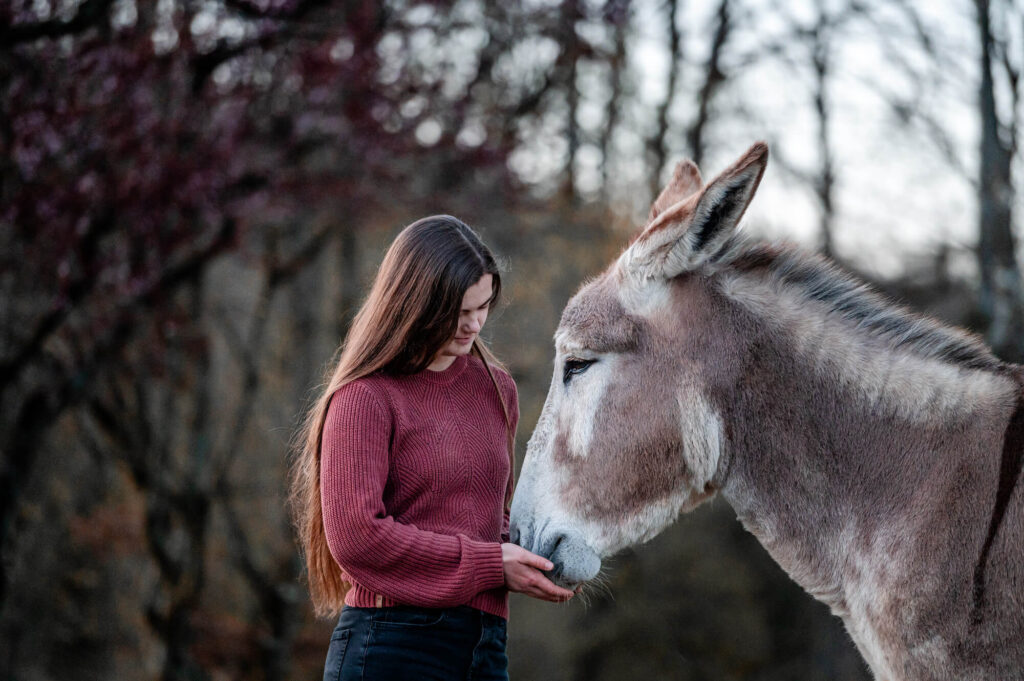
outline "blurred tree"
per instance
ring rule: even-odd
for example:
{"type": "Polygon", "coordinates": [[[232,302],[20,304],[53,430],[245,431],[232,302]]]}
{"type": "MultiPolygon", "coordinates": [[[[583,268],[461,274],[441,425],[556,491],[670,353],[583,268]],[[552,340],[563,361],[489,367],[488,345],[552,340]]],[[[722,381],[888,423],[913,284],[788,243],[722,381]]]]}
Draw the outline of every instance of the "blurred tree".
{"type": "MultiPolygon", "coordinates": [[[[427,5],[306,1],[192,0],[83,0],[69,3],[15,2],[0,8],[0,90],[2,99],[0,203],[3,315],[0,343],[0,616],[2,640],[12,641],[26,612],[8,608],[12,574],[31,516],[26,513],[48,489],[32,483],[53,429],[68,411],[86,418],[96,465],[123,463],[144,501],[145,545],[160,576],[158,589],[140,604],[166,648],[163,678],[185,678],[201,673],[192,651],[196,613],[202,608],[212,511],[223,510],[240,577],[251,584],[266,622],[277,633],[289,628],[296,599],[281,589],[296,578],[293,549],[260,565],[232,505],[231,464],[253,404],[243,398],[232,418],[215,422],[207,302],[209,269],[229,251],[262,269],[262,289],[249,328],[233,345],[244,369],[237,375],[239,394],[258,393],[266,307],[276,291],[341,233],[344,254],[356,252],[355,235],[373,215],[390,210],[395,192],[436,210],[442,195],[482,177],[493,191],[506,185],[509,140],[486,125],[529,114],[539,103],[529,82],[521,85],[514,67],[505,76],[522,94],[511,98],[492,83],[492,67],[504,58],[522,62],[503,10],[474,3],[427,5]]],[[[288,663],[267,659],[267,678],[284,676],[288,663]]],[[[273,640],[271,646],[287,655],[288,641],[273,640]]],[[[348,281],[349,309],[358,293],[348,281]]]]}
{"type": "Polygon", "coordinates": [[[723,55],[732,36],[733,25],[731,18],[734,9],[732,0],[719,0],[710,31],[712,37],[709,50],[705,61],[701,68],[702,79],[696,94],[697,114],[686,129],[686,138],[690,157],[700,168],[703,163],[706,150],[706,134],[711,118],[715,96],[725,82],[727,77],[723,69],[723,55]]]}
{"type": "Polygon", "coordinates": [[[664,7],[664,22],[668,30],[669,36],[668,52],[669,60],[666,95],[657,109],[657,121],[655,134],[648,142],[648,154],[651,158],[650,168],[649,191],[651,196],[658,196],[663,185],[662,176],[668,156],[669,110],[677,95],[680,65],[682,61],[682,38],[678,20],[679,6],[678,0],[666,0],[664,7]]]}
{"type": "Polygon", "coordinates": [[[578,37],[577,26],[583,16],[580,0],[564,0],[560,3],[559,18],[556,39],[560,47],[560,52],[555,68],[555,78],[561,83],[566,99],[566,121],[565,125],[567,148],[563,188],[564,196],[571,202],[575,202],[577,197],[576,160],[580,145],[579,112],[579,64],[585,43],[578,37]]]}
{"type": "Polygon", "coordinates": [[[980,77],[978,100],[981,129],[978,188],[979,229],[978,258],[981,277],[980,310],[987,320],[987,339],[1000,356],[1012,361],[1024,362],[1024,290],[1013,230],[1013,207],[1014,197],[1012,167],[1018,146],[1021,77],[1024,61],[1019,34],[1014,33],[1013,27],[1024,27],[1024,11],[1013,2],[997,0],[975,0],[980,60],[980,77]],[[997,104],[1000,90],[1009,94],[1009,101],[1002,114],[997,104]]]}
{"type": "MultiPolygon", "coordinates": [[[[112,3],[82,4],[69,22],[56,18],[10,27],[3,62],[4,149],[2,218],[3,238],[5,318],[0,365],[4,466],[0,479],[0,538],[6,556],[19,498],[47,432],[63,411],[83,400],[97,376],[136,335],[138,317],[161,309],[164,298],[190,279],[237,238],[234,204],[258,183],[230,161],[233,149],[243,131],[239,120],[229,115],[217,116],[201,128],[190,124],[196,117],[181,109],[190,104],[153,85],[170,84],[181,63],[171,58],[147,58],[148,38],[120,32],[106,14],[112,3]],[[65,49],[40,51],[37,46],[63,34],[65,49]]],[[[6,593],[6,574],[0,572],[0,606],[6,593]]],[[[143,14],[138,23],[155,22],[157,18],[143,14]]]]}
{"type": "Polygon", "coordinates": [[[607,56],[608,68],[609,94],[605,107],[604,118],[604,126],[600,133],[601,195],[605,202],[610,203],[611,195],[610,189],[611,183],[613,135],[615,134],[624,105],[625,77],[625,69],[627,60],[626,43],[626,36],[631,5],[630,0],[606,0],[603,12],[603,23],[609,27],[611,34],[611,47],[607,56]]]}
{"type": "Polygon", "coordinates": [[[1015,2],[1003,0],[972,0],[955,8],[971,18],[976,30],[960,45],[921,6],[902,0],[850,4],[875,30],[890,62],[913,85],[908,91],[890,92],[878,84],[878,93],[905,127],[919,127],[961,181],[971,188],[977,205],[975,258],[979,281],[976,311],[965,320],[985,337],[999,356],[1009,361],[1024,362],[1024,281],[1021,276],[1014,212],[1020,185],[1014,181],[1014,164],[1020,162],[1019,134],[1021,71],[1024,66],[1023,36],[1024,12],[1015,2]],[[975,149],[963,149],[957,142],[963,122],[957,119],[943,120],[943,110],[922,105],[928,93],[947,99],[946,89],[960,90],[965,83],[975,89],[967,94],[977,120],[978,137],[975,149]],[[895,10],[907,26],[900,40],[893,39],[894,29],[885,16],[895,10]],[[964,52],[975,52],[977,60],[975,65],[962,58],[964,52]]]}
{"type": "MultiPolygon", "coordinates": [[[[764,44],[764,52],[783,57],[795,72],[809,66],[808,97],[816,126],[814,143],[818,162],[812,170],[801,170],[786,160],[782,161],[789,173],[797,177],[811,189],[817,203],[819,246],[821,252],[830,258],[839,259],[834,243],[836,212],[836,201],[837,166],[834,149],[833,132],[835,113],[831,95],[836,77],[836,53],[839,49],[843,31],[856,19],[862,19],[865,9],[859,2],[819,3],[810,18],[804,20],[783,4],[775,2],[772,7],[788,24],[781,37],[764,44]]],[[[784,150],[780,155],[785,159],[784,150]]]]}
{"type": "Polygon", "coordinates": [[[835,172],[831,136],[831,104],[829,95],[830,77],[834,61],[832,34],[840,21],[823,5],[818,5],[816,22],[807,32],[809,38],[814,77],[814,108],[818,125],[819,172],[814,186],[816,195],[820,203],[820,218],[819,229],[822,241],[821,249],[823,254],[829,257],[835,257],[833,242],[834,198],[835,172]]]}

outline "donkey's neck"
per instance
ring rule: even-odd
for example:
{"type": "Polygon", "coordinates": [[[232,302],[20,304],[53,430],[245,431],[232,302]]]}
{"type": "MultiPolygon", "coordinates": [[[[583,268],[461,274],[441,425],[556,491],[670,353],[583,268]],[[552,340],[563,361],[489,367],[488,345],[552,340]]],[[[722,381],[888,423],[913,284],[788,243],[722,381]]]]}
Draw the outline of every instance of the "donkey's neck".
{"type": "Polygon", "coordinates": [[[851,575],[865,576],[874,562],[892,559],[893,545],[918,531],[919,496],[924,489],[945,492],[963,484],[956,475],[987,477],[988,472],[970,468],[994,460],[1013,399],[1013,386],[997,372],[975,369],[893,348],[888,341],[871,337],[846,320],[780,291],[759,290],[755,300],[743,300],[743,291],[728,291],[749,346],[740,381],[719,401],[730,435],[730,452],[723,472],[722,491],[746,526],[798,583],[841,615],[848,614],[851,575]]]}

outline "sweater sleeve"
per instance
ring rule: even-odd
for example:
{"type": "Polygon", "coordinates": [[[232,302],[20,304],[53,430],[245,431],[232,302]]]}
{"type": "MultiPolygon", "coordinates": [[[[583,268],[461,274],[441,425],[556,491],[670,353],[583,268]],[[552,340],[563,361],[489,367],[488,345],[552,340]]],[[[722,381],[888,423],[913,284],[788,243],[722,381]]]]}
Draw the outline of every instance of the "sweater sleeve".
{"type": "Polygon", "coordinates": [[[510,512],[507,507],[503,512],[503,516],[502,529],[500,535],[500,541],[503,543],[511,543],[510,528],[510,512]]]}
{"type": "Polygon", "coordinates": [[[324,526],[329,549],[337,562],[360,585],[402,603],[425,607],[447,607],[463,604],[479,592],[502,586],[504,579],[500,544],[473,540],[462,534],[455,536],[425,531],[398,522],[384,509],[383,494],[388,476],[392,419],[371,388],[357,381],[346,385],[333,395],[324,424],[321,455],[321,492],[324,526]]]}

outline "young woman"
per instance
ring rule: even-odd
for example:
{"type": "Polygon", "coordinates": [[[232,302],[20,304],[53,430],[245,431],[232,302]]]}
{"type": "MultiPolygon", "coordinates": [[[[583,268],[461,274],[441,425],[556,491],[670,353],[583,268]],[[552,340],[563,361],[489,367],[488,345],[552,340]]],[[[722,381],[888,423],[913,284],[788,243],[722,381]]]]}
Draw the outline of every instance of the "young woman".
{"type": "Polygon", "coordinates": [[[308,567],[310,594],[318,614],[341,613],[328,650],[324,679],[507,679],[505,647],[509,589],[557,603],[574,595],[550,582],[541,572],[552,568],[547,560],[508,542],[508,508],[512,490],[511,463],[518,412],[516,385],[479,339],[479,333],[500,293],[500,275],[492,255],[470,228],[451,216],[435,216],[419,220],[403,230],[389,248],[366,301],[352,323],[325,391],[308,415],[293,487],[299,529],[308,567]]]}

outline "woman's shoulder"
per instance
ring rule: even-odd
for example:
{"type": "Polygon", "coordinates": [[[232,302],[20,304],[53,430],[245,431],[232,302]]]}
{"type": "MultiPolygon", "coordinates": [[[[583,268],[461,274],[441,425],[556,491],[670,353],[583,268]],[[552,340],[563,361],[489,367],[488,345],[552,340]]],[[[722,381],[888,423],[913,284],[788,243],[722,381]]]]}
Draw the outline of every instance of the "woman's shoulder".
{"type": "Polygon", "coordinates": [[[488,361],[486,369],[484,365],[483,360],[475,356],[470,356],[470,364],[475,370],[480,377],[485,378],[489,383],[490,379],[487,375],[487,367],[503,391],[507,394],[517,395],[517,386],[511,374],[504,366],[488,361]]]}
{"type": "Polygon", "coordinates": [[[388,397],[386,381],[381,374],[375,373],[348,381],[332,393],[331,405],[348,408],[375,408],[381,410],[386,410],[390,401],[388,397]]]}
{"type": "Polygon", "coordinates": [[[491,364],[492,370],[494,372],[497,379],[503,388],[515,392],[517,389],[516,383],[511,374],[505,367],[497,365],[491,364]]]}

